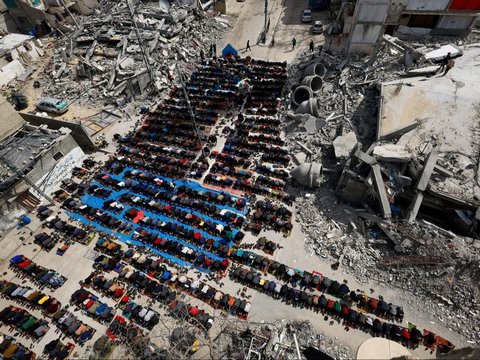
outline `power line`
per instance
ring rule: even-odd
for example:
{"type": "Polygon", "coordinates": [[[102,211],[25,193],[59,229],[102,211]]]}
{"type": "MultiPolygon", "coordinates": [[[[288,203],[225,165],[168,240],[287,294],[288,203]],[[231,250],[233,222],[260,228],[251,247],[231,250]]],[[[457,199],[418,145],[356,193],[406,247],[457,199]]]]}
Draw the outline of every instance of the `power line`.
{"type": "Polygon", "coordinates": [[[131,0],[125,0],[126,3],[129,10],[129,14],[133,23],[135,31],[141,51],[143,59],[147,68],[147,70],[149,73],[151,82],[153,83],[154,87],[157,91],[158,92],[152,67],[150,66],[150,62],[144,47],[143,41],[141,39],[140,34],[137,23],[135,19],[135,12],[130,1],[131,0]]]}

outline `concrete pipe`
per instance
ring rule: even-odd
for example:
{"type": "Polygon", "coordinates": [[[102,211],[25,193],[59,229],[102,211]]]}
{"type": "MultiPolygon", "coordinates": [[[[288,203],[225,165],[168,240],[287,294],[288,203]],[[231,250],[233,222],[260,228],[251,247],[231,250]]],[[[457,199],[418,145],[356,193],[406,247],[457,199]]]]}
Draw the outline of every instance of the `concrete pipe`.
{"type": "Polygon", "coordinates": [[[310,99],[313,95],[313,93],[309,86],[300,85],[302,86],[299,86],[293,91],[292,96],[292,100],[293,104],[297,106],[301,104],[303,102],[310,99]]]}
{"type": "Polygon", "coordinates": [[[307,86],[315,93],[316,93],[321,90],[323,83],[321,76],[313,75],[312,76],[308,76],[304,78],[303,77],[302,84],[306,86],[307,86]]]}
{"type": "Polygon", "coordinates": [[[304,74],[304,76],[311,76],[316,75],[323,78],[326,72],[326,70],[323,64],[319,63],[315,63],[310,65],[305,69],[304,74]]]}
{"type": "Polygon", "coordinates": [[[318,117],[320,116],[319,109],[321,105],[320,102],[321,101],[317,98],[310,98],[310,99],[303,102],[298,106],[295,112],[297,114],[309,114],[313,116],[318,117]]]}

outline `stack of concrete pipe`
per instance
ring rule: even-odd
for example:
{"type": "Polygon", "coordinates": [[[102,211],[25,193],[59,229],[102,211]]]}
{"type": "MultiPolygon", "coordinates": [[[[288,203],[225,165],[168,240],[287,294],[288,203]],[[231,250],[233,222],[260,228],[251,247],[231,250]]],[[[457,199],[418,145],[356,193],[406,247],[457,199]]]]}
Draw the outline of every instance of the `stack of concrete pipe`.
{"type": "Polygon", "coordinates": [[[315,116],[319,116],[318,108],[320,107],[319,99],[314,96],[320,92],[323,84],[323,77],[326,71],[325,67],[320,63],[313,63],[306,68],[304,72],[304,77],[301,82],[301,85],[294,90],[292,94],[292,101],[295,106],[297,106],[296,113],[304,114],[305,113],[315,116]]]}

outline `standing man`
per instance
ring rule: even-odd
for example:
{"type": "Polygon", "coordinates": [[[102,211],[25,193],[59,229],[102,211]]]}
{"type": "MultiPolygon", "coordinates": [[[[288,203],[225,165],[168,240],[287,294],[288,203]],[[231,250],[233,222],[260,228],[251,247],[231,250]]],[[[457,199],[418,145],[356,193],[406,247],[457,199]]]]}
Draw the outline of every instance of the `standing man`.
{"type": "Polygon", "coordinates": [[[200,57],[202,62],[203,62],[205,58],[205,54],[203,49],[200,49],[200,57]]]}
{"type": "Polygon", "coordinates": [[[309,46],[310,52],[312,52],[313,54],[314,50],[314,43],[312,39],[309,44],[309,46]]]}
{"type": "Polygon", "coordinates": [[[247,51],[251,51],[250,45],[250,41],[248,40],[247,39],[246,50],[247,51]]]}
{"type": "Polygon", "coordinates": [[[440,72],[444,71],[448,63],[451,58],[451,52],[447,52],[449,53],[441,60],[441,65],[439,69],[436,71],[440,72]]]}
{"type": "Polygon", "coordinates": [[[217,49],[216,44],[215,42],[212,46],[213,46],[213,58],[215,58],[217,53],[217,49]]]}
{"type": "Polygon", "coordinates": [[[293,38],[292,41],[292,50],[294,50],[297,42],[295,38],[293,38]]]}
{"type": "Polygon", "coordinates": [[[456,62],[452,59],[449,59],[446,64],[444,72],[442,76],[444,76],[454,67],[455,63],[456,62]]]}

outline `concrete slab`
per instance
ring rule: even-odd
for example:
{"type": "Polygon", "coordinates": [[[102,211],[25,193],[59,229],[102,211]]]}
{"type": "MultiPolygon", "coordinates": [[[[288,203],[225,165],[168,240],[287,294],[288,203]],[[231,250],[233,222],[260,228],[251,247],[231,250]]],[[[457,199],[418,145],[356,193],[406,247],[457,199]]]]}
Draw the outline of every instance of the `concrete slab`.
{"type": "Polygon", "coordinates": [[[405,147],[393,144],[385,144],[380,146],[376,146],[373,151],[373,155],[374,155],[382,160],[390,162],[407,162],[411,159],[412,155],[405,147]]]}
{"type": "Polygon", "coordinates": [[[480,52],[479,48],[464,49],[464,56],[455,59],[455,67],[445,76],[438,75],[427,79],[419,78],[382,83],[380,91],[381,91],[378,122],[377,139],[383,139],[400,135],[415,127],[419,126],[406,142],[407,147],[414,148],[435,137],[442,145],[442,151],[451,151],[463,153],[468,155],[477,153],[478,147],[471,144],[478,144],[479,134],[470,130],[477,126],[479,118],[477,107],[480,91],[478,84],[480,80],[480,73],[470,70],[475,68],[480,52]]]}

